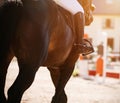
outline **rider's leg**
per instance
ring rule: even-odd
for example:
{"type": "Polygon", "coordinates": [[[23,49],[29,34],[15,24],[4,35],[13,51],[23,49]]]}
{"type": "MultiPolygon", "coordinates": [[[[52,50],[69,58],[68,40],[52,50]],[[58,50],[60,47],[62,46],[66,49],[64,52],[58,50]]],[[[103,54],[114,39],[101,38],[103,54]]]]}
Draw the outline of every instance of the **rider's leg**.
{"type": "Polygon", "coordinates": [[[83,42],[84,28],[84,14],[81,12],[79,12],[75,14],[74,17],[75,31],[76,36],[77,34],[76,38],[75,45],[80,44],[84,43],[83,42]]]}
{"type": "Polygon", "coordinates": [[[87,41],[88,42],[84,42],[83,38],[84,32],[84,10],[82,6],[81,6],[77,0],[54,0],[57,4],[69,11],[74,15],[75,29],[76,39],[75,44],[78,49],[79,53],[83,54],[85,55],[90,53],[94,51],[93,50],[91,43],[87,41]]]}
{"type": "Polygon", "coordinates": [[[86,45],[91,43],[87,41],[88,42],[84,42],[83,38],[84,34],[84,23],[85,25],[84,14],[81,12],[79,12],[74,15],[75,31],[76,37],[75,46],[78,47],[78,48],[80,52],[80,53],[85,55],[90,53],[93,52],[93,48],[92,45],[86,45]]]}

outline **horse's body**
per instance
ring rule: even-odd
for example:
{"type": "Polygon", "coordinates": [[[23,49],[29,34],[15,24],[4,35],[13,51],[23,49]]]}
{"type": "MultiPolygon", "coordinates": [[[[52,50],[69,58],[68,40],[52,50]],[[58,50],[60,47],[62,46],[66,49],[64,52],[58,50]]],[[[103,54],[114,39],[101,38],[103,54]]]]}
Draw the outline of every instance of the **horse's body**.
{"type": "MultiPolygon", "coordinates": [[[[26,89],[30,88],[29,87],[32,83],[34,79],[36,72],[40,66],[44,66],[48,67],[49,71],[50,71],[51,77],[56,89],[55,94],[53,98],[51,103],[67,103],[67,97],[65,93],[64,88],[72,73],[74,68],[75,63],[79,55],[76,52],[73,46],[75,39],[74,28],[71,26],[75,25],[71,22],[71,23],[66,22],[66,20],[61,11],[67,12],[66,11],[59,8],[53,1],[47,0],[40,0],[39,2],[40,8],[36,10],[36,9],[22,6],[22,4],[17,2],[8,2],[2,6],[1,5],[0,12],[0,103],[20,103],[22,96],[26,89]],[[19,68],[19,72],[18,76],[13,84],[8,91],[8,98],[7,100],[4,94],[5,80],[9,64],[14,56],[16,57],[18,62],[19,68]]],[[[68,20],[72,20],[72,16],[69,12],[68,15],[70,16],[68,20]]]]}

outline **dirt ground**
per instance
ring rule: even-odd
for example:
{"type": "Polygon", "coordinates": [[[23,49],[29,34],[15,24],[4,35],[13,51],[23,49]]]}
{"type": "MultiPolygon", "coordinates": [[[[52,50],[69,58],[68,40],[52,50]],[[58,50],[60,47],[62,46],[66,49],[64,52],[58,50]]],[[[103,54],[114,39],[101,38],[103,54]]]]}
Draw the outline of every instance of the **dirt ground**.
{"type": "MultiPolygon", "coordinates": [[[[93,79],[91,80],[86,80],[80,77],[71,77],[71,78],[65,88],[68,98],[68,103],[120,103],[120,80],[111,78],[106,78],[104,83],[101,84],[96,82],[92,76],[93,79]]],[[[38,71],[37,73],[34,81],[30,88],[25,92],[23,96],[22,101],[21,103],[50,103],[51,99],[54,94],[54,87],[51,80],[49,72],[45,67],[41,67],[38,71]]],[[[6,86],[5,91],[6,92],[15,79],[18,73],[18,66],[15,60],[10,64],[7,76],[6,86]]]]}

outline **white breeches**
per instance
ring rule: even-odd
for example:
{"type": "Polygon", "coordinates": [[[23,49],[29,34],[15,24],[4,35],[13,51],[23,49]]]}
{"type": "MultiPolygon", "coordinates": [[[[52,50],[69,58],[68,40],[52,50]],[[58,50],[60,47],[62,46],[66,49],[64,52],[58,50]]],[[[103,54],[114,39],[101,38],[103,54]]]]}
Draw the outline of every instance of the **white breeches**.
{"type": "Polygon", "coordinates": [[[82,7],[78,1],[76,0],[52,0],[54,1],[59,5],[72,13],[73,15],[79,12],[85,13],[84,12],[84,11],[82,7]]]}

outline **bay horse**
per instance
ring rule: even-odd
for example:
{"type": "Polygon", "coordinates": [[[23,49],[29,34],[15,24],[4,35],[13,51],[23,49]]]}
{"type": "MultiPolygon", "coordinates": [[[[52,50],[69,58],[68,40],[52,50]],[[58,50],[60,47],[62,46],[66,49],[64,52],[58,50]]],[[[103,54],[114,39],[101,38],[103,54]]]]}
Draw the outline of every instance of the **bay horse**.
{"type": "MultiPolygon", "coordinates": [[[[55,93],[52,99],[51,103],[67,103],[67,97],[64,89],[66,84],[71,76],[72,73],[74,69],[75,63],[79,56],[79,54],[73,45],[75,40],[74,28],[74,24],[72,18],[72,14],[57,5],[54,1],[50,0],[39,0],[34,5],[34,1],[33,3],[33,7],[26,8],[22,3],[23,2],[10,1],[6,2],[2,5],[0,7],[0,103],[20,103],[22,98],[22,96],[26,90],[30,87],[34,80],[35,75],[37,71],[40,66],[46,66],[50,72],[53,83],[55,87],[55,93]],[[6,78],[7,70],[9,65],[11,61],[14,56],[18,59],[17,60],[19,68],[19,73],[16,79],[8,91],[8,98],[5,97],[4,90],[6,78]],[[37,10],[33,8],[38,7],[37,10]]],[[[91,6],[92,0],[79,0],[85,11],[86,20],[86,24],[90,24],[92,22],[92,18],[93,18],[91,13],[92,11],[91,6]]]]}

